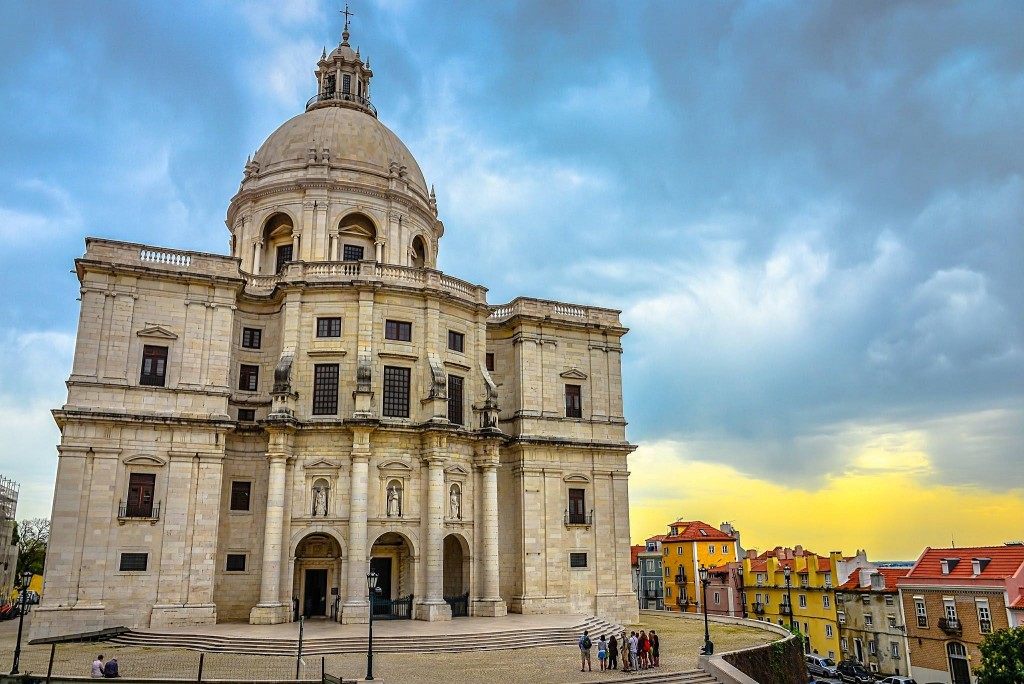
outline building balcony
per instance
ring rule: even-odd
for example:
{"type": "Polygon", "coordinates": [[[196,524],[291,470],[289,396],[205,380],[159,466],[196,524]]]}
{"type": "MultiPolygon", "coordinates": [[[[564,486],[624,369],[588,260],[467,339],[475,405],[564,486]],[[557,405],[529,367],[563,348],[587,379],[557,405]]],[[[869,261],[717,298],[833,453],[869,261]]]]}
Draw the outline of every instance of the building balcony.
{"type": "Polygon", "coordinates": [[[160,519],[160,502],[140,504],[131,504],[124,501],[119,501],[118,520],[122,524],[127,520],[146,520],[154,522],[160,519]]]}
{"type": "Polygon", "coordinates": [[[306,106],[307,111],[315,105],[323,103],[330,103],[334,104],[349,103],[356,105],[370,113],[373,117],[377,117],[377,111],[368,98],[364,97],[348,92],[333,90],[315,95],[307,101],[306,106]]]}
{"type": "Polygon", "coordinates": [[[781,604],[779,610],[780,615],[792,615],[793,613],[792,606],[789,604],[781,604]]]}
{"type": "Polygon", "coordinates": [[[680,607],[685,610],[691,603],[688,597],[676,597],[676,605],[680,607]]]}
{"type": "Polygon", "coordinates": [[[593,510],[589,513],[573,513],[566,510],[563,517],[565,526],[589,526],[593,524],[593,510]]]}
{"type": "Polygon", "coordinates": [[[765,605],[760,602],[756,602],[752,604],[752,611],[756,614],[765,614],[765,605]]]}
{"type": "Polygon", "coordinates": [[[645,599],[652,600],[661,599],[662,597],[661,592],[654,590],[646,590],[643,592],[643,596],[645,599]]]}
{"type": "Polygon", "coordinates": [[[674,577],[674,582],[677,584],[687,584],[687,577],[685,573],[681,574],[676,574],[674,577]]]}
{"type": "Polygon", "coordinates": [[[947,634],[952,635],[958,635],[962,634],[962,625],[958,618],[940,618],[938,621],[938,627],[947,634]]]}

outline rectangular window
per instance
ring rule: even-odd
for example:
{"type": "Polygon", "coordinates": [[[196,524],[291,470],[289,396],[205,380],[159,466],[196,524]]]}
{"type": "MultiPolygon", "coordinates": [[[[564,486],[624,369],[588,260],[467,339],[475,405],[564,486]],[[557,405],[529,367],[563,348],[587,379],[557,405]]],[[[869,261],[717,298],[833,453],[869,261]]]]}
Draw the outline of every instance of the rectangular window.
{"type": "Polygon", "coordinates": [[[682,555],[683,551],[682,546],[678,546],[680,547],[677,547],[677,555],[682,555]]]}
{"type": "Polygon", "coordinates": [[[343,247],[343,261],[362,261],[364,254],[364,247],[361,246],[345,244],[343,247]]]}
{"type": "Polygon", "coordinates": [[[873,627],[873,616],[870,614],[865,614],[864,617],[864,622],[866,627],[873,627]]]}
{"type": "Polygon", "coordinates": [[[586,524],[585,497],[585,490],[580,488],[570,488],[568,491],[568,520],[569,524],[586,524]]]}
{"type": "Polygon", "coordinates": [[[239,390],[254,392],[258,389],[259,366],[243,364],[240,366],[239,381],[239,390]]]}
{"type": "Polygon", "coordinates": [[[665,599],[666,598],[672,598],[672,591],[671,587],[667,586],[666,586],[664,590],[665,599]]]}
{"type": "Polygon", "coordinates": [[[875,641],[871,640],[868,642],[869,650],[869,654],[874,656],[877,653],[875,641]]]}
{"type": "Polygon", "coordinates": [[[385,366],[384,371],[383,404],[383,417],[409,418],[409,404],[411,371],[409,368],[385,366]]]}
{"type": "Polygon", "coordinates": [[[495,370],[495,360],[494,353],[485,353],[485,366],[487,371],[492,372],[495,370]]]}
{"type": "Polygon", "coordinates": [[[343,94],[351,94],[351,75],[345,73],[342,78],[343,78],[343,94]]]}
{"type": "Polygon", "coordinates": [[[899,659],[900,655],[899,646],[898,642],[890,642],[891,654],[893,659],[899,659]]]}
{"type": "Polygon", "coordinates": [[[756,594],[755,595],[755,602],[758,603],[762,603],[762,594],[758,593],[756,594]]]}
{"type": "Polygon", "coordinates": [[[664,574],[667,579],[670,575],[670,568],[666,566],[664,569],[664,574]]]}
{"type": "Polygon", "coordinates": [[[411,341],[411,322],[391,320],[386,320],[385,327],[385,339],[400,341],[411,341]]]}
{"type": "Polygon", "coordinates": [[[587,553],[583,552],[570,552],[570,568],[587,568],[587,553]]]}
{"type": "Polygon", "coordinates": [[[834,661],[836,656],[835,651],[829,649],[828,654],[828,658],[834,661]]]}
{"type": "Polygon", "coordinates": [[[710,554],[714,554],[714,551],[715,547],[712,543],[712,545],[709,545],[709,552],[710,554]]]}
{"type": "Polygon", "coordinates": [[[238,421],[243,422],[255,422],[255,409],[238,409],[238,421]]]}
{"type": "Polygon", "coordinates": [[[848,642],[847,637],[841,637],[840,642],[840,647],[843,652],[847,652],[848,650],[848,642]]]}
{"type": "Polygon", "coordinates": [[[729,545],[725,544],[727,545],[722,545],[722,553],[724,554],[728,554],[729,552],[729,545]]]}
{"type": "Polygon", "coordinates": [[[246,568],[246,554],[227,554],[226,563],[226,571],[231,572],[244,572],[246,568]]]}
{"type": "Polygon", "coordinates": [[[339,369],[339,364],[315,364],[314,369],[313,403],[312,410],[313,415],[336,415],[338,411],[339,369]]]}
{"type": "Polygon", "coordinates": [[[155,484],[155,474],[139,473],[130,473],[129,478],[129,484],[128,495],[124,517],[131,518],[147,518],[152,517],[153,511],[155,484]]]}
{"type": "Polygon", "coordinates": [[[915,604],[918,626],[922,628],[927,628],[928,626],[926,607],[923,597],[915,597],[915,604]]]}
{"type": "Polygon", "coordinates": [[[454,331],[448,330],[448,349],[458,352],[464,352],[464,334],[454,331]]]}
{"type": "Polygon", "coordinates": [[[944,613],[947,620],[957,620],[957,612],[954,598],[944,598],[943,602],[944,604],[944,613]]]}
{"type": "Polygon", "coordinates": [[[449,375],[448,380],[448,419],[450,423],[457,425],[464,425],[463,394],[464,378],[457,376],[449,375]]]}
{"type": "Polygon", "coordinates": [[[863,594],[861,598],[862,598],[862,603],[865,605],[869,605],[870,603],[871,598],[869,594],[863,594]]]}
{"type": "Polygon", "coordinates": [[[838,623],[842,625],[846,623],[846,615],[844,611],[837,611],[837,619],[838,623]]]}
{"type": "Polygon", "coordinates": [[[286,263],[292,261],[293,251],[293,245],[291,243],[287,244],[281,245],[276,248],[276,262],[275,273],[280,273],[286,263]]]}
{"type": "Polygon", "coordinates": [[[992,624],[991,615],[987,599],[976,599],[976,605],[978,613],[980,632],[984,634],[990,634],[992,631],[992,624]]]}
{"type": "Polygon", "coordinates": [[[844,604],[844,595],[841,593],[835,593],[835,598],[837,605],[840,605],[844,604]]]}
{"type": "Polygon", "coordinates": [[[243,348],[254,349],[260,349],[262,333],[261,329],[249,328],[243,328],[241,345],[243,348]]]}
{"type": "Polygon", "coordinates": [[[720,592],[716,591],[714,593],[714,602],[716,605],[720,604],[720,592]]]}
{"type": "Polygon", "coordinates": [[[824,594],[822,597],[823,608],[827,608],[826,609],[830,608],[830,599],[828,595],[824,594]]]}
{"type": "Polygon", "coordinates": [[[756,573],[756,584],[759,586],[764,586],[766,579],[766,573],[756,573]]]}
{"type": "Polygon", "coordinates": [[[124,572],[143,572],[147,570],[148,566],[148,553],[120,553],[119,571],[124,572]]]}
{"type": "Polygon", "coordinates": [[[831,572],[825,572],[824,575],[824,585],[827,589],[832,586],[832,577],[831,572]]]}
{"type": "Polygon", "coordinates": [[[164,346],[145,345],[143,351],[142,365],[139,384],[149,386],[157,386],[161,387],[165,386],[166,366],[168,354],[168,348],[164,346]]]}
{"type": "Polygon", "coordinates": [[[833,638],[833,630],[832,625],[828,624],[825,625],[826,638],[830,638],[829,639],[833,638]]]}
{"type": "Polygon", "coordinates": [[[232,481],[231,485],[230,504],[230,510],[235,511],[250,511],[251,486],[251,482],[245,481],[232,481]]]}
{"type": "Polygon", "coordinates": [[[888,615],[887,617],[888,627],[891,628],[895,628],[897,624],[896,617],[893,615],[888,615]]]}
{"type": "Polygon", "coordinates": [[[893,606],[894,604],[894,597],[891,595],[886,595],[885,598],[885,605],[888,606],[893,606]]]}
{"type": "Polygon", "coordinates": [[[317,319],[316,337],[341,337],[341,317],[322,317],[317,319]]]}
{"type": "Polygon", "coordinates": [[[654,561],[649,559],[648,561],[647,559],[647,574],[649,574],[653,573],[655,569],[654,566],[654,561]]]}
{"type": "Polygon", "coordinates": [[[565,384],[565,405],[566,417],[571,418],[582,418],[581,385],[573,385],[565,384]]]}
{"type": "Polygon", "coordinates": [[[798,603],[800,608],[806,608],[807,606],[807,596],[802,594],[798,596],[798,603]]]}

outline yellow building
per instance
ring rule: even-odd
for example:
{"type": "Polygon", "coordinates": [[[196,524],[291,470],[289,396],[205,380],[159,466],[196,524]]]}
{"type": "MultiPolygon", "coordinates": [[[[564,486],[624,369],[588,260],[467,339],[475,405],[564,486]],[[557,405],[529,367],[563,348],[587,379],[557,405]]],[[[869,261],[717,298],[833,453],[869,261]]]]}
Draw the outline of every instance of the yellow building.
{"type": "Polygon", "coordinates": [[[701,521],[677,521],[669,524],[669,533],[661,540],[663,553],[663,571],[665,575],[664,601],[666,609],[676,611],[701,612],[701,595],[698,570],[702,565],[708,568],[713,568],[738,560],[738,541],[736,537],[701,521]]]}
{"type": "Polygon", "coordinates": [[[866,563],[866,556],[862,558],[863,552],[853,557],[844,557],[839,551],[823,556],[808,552],[798,546],[792,549],[778,547],[757,557],[752,554],[743,559],[743,578],[749,617],[789,627],[794,626],[809,639],[805,645],[808,650],[837,659],[840,650],[839,628],[836,610],[835,587],[846,581],[855,568],[866,563]]]}

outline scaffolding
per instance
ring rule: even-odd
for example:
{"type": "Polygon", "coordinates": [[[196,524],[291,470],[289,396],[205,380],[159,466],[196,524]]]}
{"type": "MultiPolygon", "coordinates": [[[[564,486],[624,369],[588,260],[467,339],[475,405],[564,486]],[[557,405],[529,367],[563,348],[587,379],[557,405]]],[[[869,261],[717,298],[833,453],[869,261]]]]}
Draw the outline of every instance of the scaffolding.
{"type": "Polygon", "coordinates": [[[0,603],[6,602],[10,597],[14,588],[14,581],[17,570],[18,548],[13,542],[13,535],[20,484],[0,474],[0,603]]]}

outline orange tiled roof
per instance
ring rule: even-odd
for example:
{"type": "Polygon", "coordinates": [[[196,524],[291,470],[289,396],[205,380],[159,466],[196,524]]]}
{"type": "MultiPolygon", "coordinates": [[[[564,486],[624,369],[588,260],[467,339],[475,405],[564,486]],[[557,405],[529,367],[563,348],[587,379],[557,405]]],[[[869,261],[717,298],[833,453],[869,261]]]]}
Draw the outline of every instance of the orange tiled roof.
{"type": "Polygon", "coordinates": [[[650,537],[645,540],[647,542],[652,542],[663,541],[668,535],[661,534],[650,537]]]}
{"type": "Polygon", "coordinates": [[[1024,546],[994,546],[988,547],[944,548],[926,548],[915,565],[902,579],[909,582],[916,579],[982,579],[1003,580],[1018,574],[1024,565],[1024,546]],[[991,559],[978,575],[974,575],[972,558],[986,558],[991,559]],[[960,559],[947,575],[942,573],[941,559],[960,559]]]}
{"type": "MultiPolygon", "coordinates": [[[[806,569],[800,570],[797,569],[795,559],[778,559],[778,567],[776,572],[784,572],[784,568],[788,567],[800,574],[807,574],[806,569]]],[[[766,571],[769,556],[759,556],[751,561],[751,571],[758,572],[766,571]]],[[[825,572],[829,572],[831,569],[830,559],[827,557],[817,557],[818,571],[825,572]]]]}
{"type": "Polygon", "coordinates": [[[643,545],[631,545],[630,549],[631,555],[631,565],[637,565],[638,561],[638,554],[646,551],[646,547],[643,545]]]}
{"type": "Polygon", "coordinates": [[[669,534],[664,536],[663,542],[700,541],[736,541],[735,538],[708,524],[701,521],[675,521],[669,524],[670,528],[674,527],[679,528],[679,534],[675,535],[669,534]]]}
{"type": "Polygon", "coordinates": [[[859,583],[860,572],[861,568],[858,567],[852,572],[849,580],[837,588],[837,590],[844,591],[852,591],[856,590],[865,591],[874,591],[891,593],[896,590],[897,581],[903,577],[909,572],[910,568],[877,568],[875,572],[882,574],[885,580],[883,588],[875,589],[870,586],[861,586],[859,583]]]}
{"type": "Polygon", "coordinates": [[[1024,610],[1024,594],[1020,595],[1010,606],[1011,609],[1018,610],[1024,610]]]}

